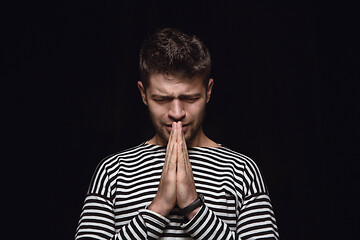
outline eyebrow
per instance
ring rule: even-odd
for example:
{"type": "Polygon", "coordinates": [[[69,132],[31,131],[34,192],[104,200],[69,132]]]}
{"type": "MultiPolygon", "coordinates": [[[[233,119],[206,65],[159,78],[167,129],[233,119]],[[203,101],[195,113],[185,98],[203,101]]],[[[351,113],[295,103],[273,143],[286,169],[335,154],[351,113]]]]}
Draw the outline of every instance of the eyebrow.
{"type": "MultiPolygon", "coordinates": [[[[184,98],[192,98],[201,97],[201,93],[196,93],[194,94],[182,94],[177,97],[181,99],[184,98]]],[[[167,95],[155,94],[151,94],[151,98],[155,98],[172,99],[176,97],[172,95],[167,95]]]]}

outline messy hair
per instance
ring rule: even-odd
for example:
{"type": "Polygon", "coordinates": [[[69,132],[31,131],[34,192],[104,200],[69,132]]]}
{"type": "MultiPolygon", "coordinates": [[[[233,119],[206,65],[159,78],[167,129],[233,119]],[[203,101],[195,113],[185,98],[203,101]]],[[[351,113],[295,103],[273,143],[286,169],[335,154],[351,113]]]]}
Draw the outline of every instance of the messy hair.
{"type": "Polygon", "coordinates": [[[148,87],[149,78],[150,74],[164,74],[181,78],[188,79],[195,77],[201,77],[206,85],[206,86],[210,76],[211,66],[211,61],[210,54],[206,46],[195,36],[187,35],[176,29],[170,28],[166,28],[157,31],[144,42],[140,51],[140,74],[144,87],[148,87]]]}

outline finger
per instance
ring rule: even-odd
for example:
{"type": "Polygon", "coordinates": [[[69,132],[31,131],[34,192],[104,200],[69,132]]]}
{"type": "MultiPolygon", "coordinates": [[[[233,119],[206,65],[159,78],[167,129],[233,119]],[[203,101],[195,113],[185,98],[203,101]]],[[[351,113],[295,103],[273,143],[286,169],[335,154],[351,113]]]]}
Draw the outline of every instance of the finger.
{"type": "Polygon", "coordinates": [[[178,142],[178,148],[176,153],[177,155],[177,172],[180,173],[184,171],[185,171],[185,167],[183,158],[182,147],[182,142],[178,142]]]}
{"type": "Polygon", "coordinates": [[[166,149],[167,153],[170,147],[170,144],[172,140],[174,137],[173,138],[174,134],[175,126],[175,122],[172,123],[172,128],[170,134],[167,146],[167,151],[166,149]]]}
{"type": "Polygon", "coordinates": [[[176,152],[177,160],[177,171],[181,171],[181,168],[183,167],[180,166],[181,162],[181,157],[180,153],[182,148],[181,149],[181,144],[180,139],[181,141],[180,135],[181,131],[181,127],[178,126],[181,126],[181,122],[177,122],[176,125],[177,132],[176,133],[176,139],[177,145],[178,147],[176,152]]]}
{"type": "Polygon", "coordinates": [[[171,158],[174,152],[174,145],[171,141],[171,143],[168,143],[168,147],[167,147],[165,159],[165,163],[164,165],[167,170],[168,170],[169,166],[171,163],[171,158]]]}
{"type": "Polygon", "coordinates": [[[184,164],[186,168],[190,166],[189,158],[188,157],[188,153],[187,146],[184,134],[181,127],[181,140],[183,144],[182,145],[182,154],[183,156],[184,164]]]}
{"type": "Polygon", "coordinates": [[[167,169],[170,171],[176,171],[176,154],[178,150],[176,142],[176,135],[178,131],[175,126],[176,126],[174,122],[172,126],[171,136],[171,140],[169,137],[169,144],[168,142],[169,147],[169,151],[167,153],[167,169]]]}
{"type": "Polygon", "coordinates": [[[169,173],[171,171],[176,172],[177,165],[177,161],[176,160],[177,156],[176,154],[178,150],[178,147],[176,142],[174,142],[173,144],[172,142],[171,152],[169,154],[168,169],[169,173]]]}
{"type": "Polygon", "coordinates": [[[181,139],[182,125],[182,124],[180,121],[176,123],[177,135],[176,134],[177,138],[177,142],[180,143],[181,139]]]}
{"type": "Polygon", "coordinates": [[[184,147],[186,144],[184,140],[182,130],[182,126],[181,122],[177,125],[178,129],[178,133],[177,137],[178,137],[179,148],[177,152],[178,162],[178,171],[185,171],[186,173],[186,152],[184,147]]]}
{"type": "Polygon", "coordinates": [[[180,122],[179,121],[177,127],[178,127],[177,131],[178,129],[177,136],[177,141],[179,144],[179,152],[182,153],[183,153],[184,149],[184,146],[186,146],[186,144],[184,140],[182,128],[182,123],[180,122]]]}
{"type": "Polygon", "coordinates": [[[182,132],[182,127],[181,130],[181,134],[182,140],[184,144],[183,145],[183,149],[187,155],[188,149],[187,151],[187,146],[185,138],[185,135],[183,131],[182,132]]]}

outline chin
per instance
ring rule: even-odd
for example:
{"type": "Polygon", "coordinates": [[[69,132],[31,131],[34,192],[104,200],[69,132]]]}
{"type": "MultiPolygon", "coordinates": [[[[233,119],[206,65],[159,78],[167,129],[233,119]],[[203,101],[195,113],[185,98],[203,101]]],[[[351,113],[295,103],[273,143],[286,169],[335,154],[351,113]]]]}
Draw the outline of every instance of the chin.
{"type": "Polygon", "coordinates": [[[159,142],[160,140],[159,144],[163,145],[167,145],[170,137],[170,133],[166,130],[164,131],[158,131],[157,133],[159,137],[159,142]]]}

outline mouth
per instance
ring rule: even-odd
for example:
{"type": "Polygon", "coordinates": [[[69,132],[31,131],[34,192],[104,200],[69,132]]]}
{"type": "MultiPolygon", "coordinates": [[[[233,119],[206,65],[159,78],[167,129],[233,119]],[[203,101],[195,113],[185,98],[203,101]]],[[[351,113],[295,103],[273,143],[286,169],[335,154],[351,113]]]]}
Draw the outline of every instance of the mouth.
{"type": "MultiPolygon", "coordinates": [[[[185,132],[187,129],[189,125],[190,124],[183,124],[182,127],[182,132],[185,132]]],[[[165,125],[168,132],[170,133],[172,129],[172,125],[167,124],[165,125]]]]}

